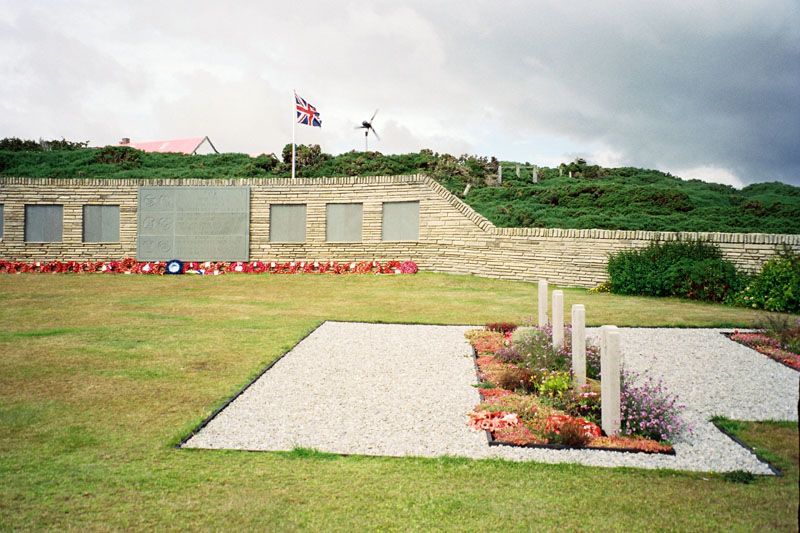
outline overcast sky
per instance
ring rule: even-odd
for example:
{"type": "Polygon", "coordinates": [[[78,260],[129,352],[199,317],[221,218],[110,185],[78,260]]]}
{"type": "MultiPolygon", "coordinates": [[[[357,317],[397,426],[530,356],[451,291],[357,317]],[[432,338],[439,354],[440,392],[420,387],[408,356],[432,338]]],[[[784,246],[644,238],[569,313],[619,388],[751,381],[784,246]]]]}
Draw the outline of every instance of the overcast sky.
{"type": "Polygon", "coordinates": [[[375,126],[382,139],[369,146],[386,154],[428,149],[456,154],[473,153],[552,166],[579,156],[606,166],[634,165],[670,171],[678,175],[732,184],[777,180],[800,184],[800,0],[657,2],[628,1],[600,2],[410,2],[388,1],[340,2],[95,2],[91,1],[47,2],[0,0],[0,137],[89,139],[94,146],[116,142],[123,136],[141,141],[208,135],[221,151],[278,153],[291,138],[293,87],[322,113],[323,129],[297,126],[298,143],[317,143],[330,154],[363,148],[363,135],[353,128],[380,107],[375,126]]]}

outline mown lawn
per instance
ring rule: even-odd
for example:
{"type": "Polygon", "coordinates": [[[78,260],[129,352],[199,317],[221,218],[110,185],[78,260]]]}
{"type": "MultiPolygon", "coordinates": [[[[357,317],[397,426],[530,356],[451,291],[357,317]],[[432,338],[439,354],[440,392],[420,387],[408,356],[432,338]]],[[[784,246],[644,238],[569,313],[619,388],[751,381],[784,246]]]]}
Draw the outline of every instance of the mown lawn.
{"type": "MultiPolygon", "coordinates": [[[[0,528],[180,529],[353,530],[611,530],[796,529],[798,505],[798,432],[792,424],[741,424],[737,431],[787,471],[782,478],[759,478],[752,484],[736,484],[714,475],[454,459],[340,457],[300,450],[290,453],[177,450],[173,444],[266,365],[325,319],[425,323],[479,323],[530,316],[535,308],[535,285],[462,276],[422,274],[399,277],[268,276],[172,277],[81,275],[0,275],[0,528]]],[[[566,304],[585,302],[589,324],[712,326],[751,326],[761,316],[754,311],[669,300],[624,297],[567,289],[566,304]]]]}

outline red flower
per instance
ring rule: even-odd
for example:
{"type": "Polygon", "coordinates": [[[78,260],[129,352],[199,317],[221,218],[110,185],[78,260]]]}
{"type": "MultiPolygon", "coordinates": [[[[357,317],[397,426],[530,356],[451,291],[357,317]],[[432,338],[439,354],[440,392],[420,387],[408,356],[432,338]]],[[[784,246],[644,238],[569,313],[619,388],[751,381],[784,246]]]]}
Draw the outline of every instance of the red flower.
{"type": "Polygon", "coordinates": [[[567,423],[577,423],[582,426],[586,435],[590,437],[599,437],[602,433],[600,427],[593,423],[589,422],[582,418],[578,417],[572,417],[568,415],[551,415],[546,419],[545,426],[545,432],[559,434],[562,426],[567,423]]]}
{"type": "Polygon", "coordinates": [[[418,272],[418,268],[416,264],[412,261],[404,261],[400,266],[400,271],[404,274],[414,274],[418,272]]]}
{"type": "Polygon", "coordinates": [[[519,426],[521,422],[517,414],[501,411],[494,412],[484,411],[472,411],[469,415],[469,425],[475,429],[481,430],[496,431],[503,428],[519,426]]]}

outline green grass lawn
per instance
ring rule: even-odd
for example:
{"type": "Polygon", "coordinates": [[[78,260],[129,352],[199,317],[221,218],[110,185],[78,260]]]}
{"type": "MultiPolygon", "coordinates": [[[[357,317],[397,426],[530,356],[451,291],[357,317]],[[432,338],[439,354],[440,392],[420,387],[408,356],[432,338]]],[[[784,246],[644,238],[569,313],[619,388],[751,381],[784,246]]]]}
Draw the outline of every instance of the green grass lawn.
{"type": "MultiPolygon", "coordinates": [[[[0,275],[0,529],[292,529],[481,530],[729,530],[797,529],[798,432],[792,424],[741,423],[736,431],[787,472],[782,478],[758,478],[753,484],[736,484],[715,475],[455,459],[341,457],[301,450],[290,453],[178,450],[173,445],[266,365],[326,319],[459,324],[521,319],[534,313],[537,288],[532,284],[424,273],[416,276],[279,276],[163,277],[87,275],[0,275]]],[[[651,326],[752,326],[762,315],[749,310],[664,299],[623,297],[566,289],[566,304],[586,303],[588,323],[651,326]]]]}

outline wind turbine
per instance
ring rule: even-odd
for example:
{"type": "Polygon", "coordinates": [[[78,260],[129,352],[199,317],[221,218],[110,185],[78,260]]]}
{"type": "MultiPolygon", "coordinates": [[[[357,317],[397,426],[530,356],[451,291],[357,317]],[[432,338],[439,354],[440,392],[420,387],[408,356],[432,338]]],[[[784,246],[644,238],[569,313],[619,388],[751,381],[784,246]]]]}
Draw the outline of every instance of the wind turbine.
{"type": "Polygon", "coordinates": [[[374,119],[378,112],[377,108],[371,118],[367,121],[362,121],[361,126],[354,127],[357,129],[365,129],[365,151],[368,151],[368,135],[371,130],[376,137],[379,141],[381,139],[372,125],[374,119]]]}

